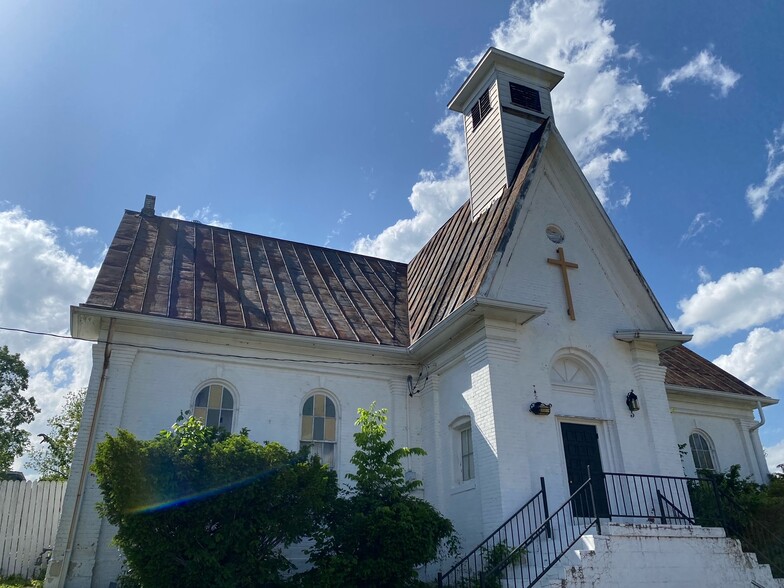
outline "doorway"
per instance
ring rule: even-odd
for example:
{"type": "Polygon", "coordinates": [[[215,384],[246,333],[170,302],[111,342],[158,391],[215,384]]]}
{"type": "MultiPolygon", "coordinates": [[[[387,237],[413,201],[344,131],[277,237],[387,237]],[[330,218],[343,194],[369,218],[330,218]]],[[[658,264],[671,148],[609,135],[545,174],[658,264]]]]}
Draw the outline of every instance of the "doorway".
{"type": "MultiPolygon", "coordinates": [[[[588,478],[588,467],[590,467],[593,491],[598,517],[608,518],[609,510],[605,488],[596,426],[571,423],[561,423],[561,428],[570,494],[574,493],[588,478]]],[[[589,507],[585,502],[576,500],[573,505],[573,511],[576,516],[590,516],[589,507]]]]}

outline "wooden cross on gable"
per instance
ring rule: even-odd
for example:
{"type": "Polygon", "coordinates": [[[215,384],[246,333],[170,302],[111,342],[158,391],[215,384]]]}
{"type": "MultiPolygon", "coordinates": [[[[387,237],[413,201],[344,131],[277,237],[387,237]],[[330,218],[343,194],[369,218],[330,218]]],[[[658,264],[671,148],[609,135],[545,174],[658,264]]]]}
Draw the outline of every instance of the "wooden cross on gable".
{"type": "Polygon", "coordinates": [[[575,263],[566,261],[562,247],[558,247],[556,251],[558,255],[558,259],[547,258],[548,264],[559,266],[561,270],[564,286],[567,303],[567,313],[571,320],[576,320],[574,308],[572,300],[570,287],[567,270],[570,269],[577,269],[579,266],[575,263]]]}

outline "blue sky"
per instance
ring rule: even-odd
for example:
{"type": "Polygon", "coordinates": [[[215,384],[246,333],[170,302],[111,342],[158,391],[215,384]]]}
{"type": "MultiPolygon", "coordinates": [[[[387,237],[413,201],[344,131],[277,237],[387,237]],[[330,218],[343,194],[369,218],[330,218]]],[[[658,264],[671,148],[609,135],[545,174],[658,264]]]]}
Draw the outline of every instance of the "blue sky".
{"type": "MultiPolygon", "coordinates": [[[[784,224],[784,41],[784,7],[775,2],[733,4],[623,2],[619,0],[543,0],[539,2],[405,1],[393,3],[299,0],[272,2],[27,2],[0,0],[0,305],[0,325],[65,333],[68,328],[68,306],[83,301],[124,208],[139,210],[147,192],[158,196],[157,211],[274,236],[406,260],[468,194],[460,126],[444,107],[475,60],[490,44],[565,71],[565,79],[554,92],[555,120],[668,315],[681,330],[695,334],[693,348],[773,397],[784,394],[784,261],[780,234],[784,224]]],[[[41,431],[67,388],[85,385],[90,364],[87,345],[9,334],[1,340],[22,353],[33,373],[31,386],[44,410],[33,430],[41,431]]],[[[784,462],[784,407],[766,409],[767,425],[760,430],[772,465],[784,462]]]]}

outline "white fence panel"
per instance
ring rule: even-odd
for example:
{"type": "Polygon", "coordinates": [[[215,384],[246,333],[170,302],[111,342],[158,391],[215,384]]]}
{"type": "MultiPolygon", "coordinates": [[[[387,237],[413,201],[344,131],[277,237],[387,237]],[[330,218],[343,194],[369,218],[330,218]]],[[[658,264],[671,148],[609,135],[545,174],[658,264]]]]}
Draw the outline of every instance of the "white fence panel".
{"type": "Polygon", "coordinates": [[[65,482],[21,481],[0,481],[0,575],[19,575],[29,579],[35,573],[36,560],[45,549],[52,547],[56,535],[66,484],[65,482]]]}

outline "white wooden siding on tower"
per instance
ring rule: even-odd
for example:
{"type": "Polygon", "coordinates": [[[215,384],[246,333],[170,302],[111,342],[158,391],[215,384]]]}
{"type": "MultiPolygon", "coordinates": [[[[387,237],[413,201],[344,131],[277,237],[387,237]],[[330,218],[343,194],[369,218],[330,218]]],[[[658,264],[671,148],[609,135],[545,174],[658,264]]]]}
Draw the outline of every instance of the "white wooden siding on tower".
{"type": "Polygon", "coordinates": [[[470,186],[472,197],[472,215],[476,216],[481,213],[494,198],[498,196],[507,184],[507,178],[503,146],[501,122],[497,83],[493,81],[490,85],[489,93],[491,109],[488,114],[474,130],[470,109],[465,116],[466,146],[469,165],[470,186]]]}
{"type": "Polygon", "coordinates": [[[528,81],[499,71],[498,76],[498,91],[501,108],[501,123],[503,131],[503,147],[505,155],[507,175],[507,182],[511,183],[514,174],[519,163],[531,133],[539,127],[546,117],[552,116],[552,108],[549,92],[543,88],[528,81]],[[525,109],[512,103],[509,82],[520,84],[535,89],[539,94],[541,109],[541,119],[527,118],[506,112],[502,110],[505,106],[520,111],[525,109]]]}

